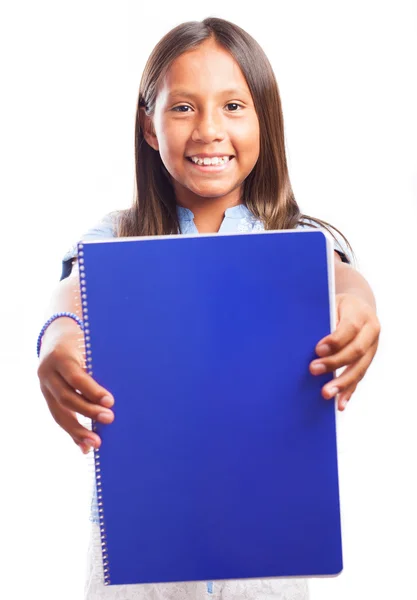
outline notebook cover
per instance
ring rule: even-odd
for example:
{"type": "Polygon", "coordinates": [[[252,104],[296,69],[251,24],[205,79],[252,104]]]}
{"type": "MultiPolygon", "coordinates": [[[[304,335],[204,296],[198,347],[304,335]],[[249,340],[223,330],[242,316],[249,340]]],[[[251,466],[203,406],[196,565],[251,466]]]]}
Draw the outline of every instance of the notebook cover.
{"type": "Polygon", "coordinates": [[[342,560],[334,401],[323,400],[321,389],[334,375],[311,376],[309,369],[318,341],[334,329],[333,245],[324,230],[263,232],[264,233],[126,238],[81,243],[78,248],[88,342],[88,369],[96,380],[113,393],[115,420],[111,425],[93,424],[103,443],[95,455],[106,585],[180,581],[327,575],[341,572],[342,560]]]}

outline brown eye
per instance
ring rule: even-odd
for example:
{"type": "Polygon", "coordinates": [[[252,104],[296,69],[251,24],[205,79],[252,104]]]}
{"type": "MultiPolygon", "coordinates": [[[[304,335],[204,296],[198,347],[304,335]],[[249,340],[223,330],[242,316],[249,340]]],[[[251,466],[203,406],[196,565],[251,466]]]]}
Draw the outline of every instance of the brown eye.
{"type": "MultiPolygon", "coordinates": [[[[240,105],[236,103],[230,103],[225,106],[232,107],[237,107],[237,109],[242,108],[241,105],[240,105]]],[[[238,111],[233,109],[231,110],[229,111],[231,112],[236,112],[238,111]]]]}
{"type": "Polygon", "coordinates": [[[189,106],[185,105],[181,105],[173,108],[172,110],[176,112],[188,112],[190,111],[179,110],[182,109],[186,109],[190,108],[189,106]]]}

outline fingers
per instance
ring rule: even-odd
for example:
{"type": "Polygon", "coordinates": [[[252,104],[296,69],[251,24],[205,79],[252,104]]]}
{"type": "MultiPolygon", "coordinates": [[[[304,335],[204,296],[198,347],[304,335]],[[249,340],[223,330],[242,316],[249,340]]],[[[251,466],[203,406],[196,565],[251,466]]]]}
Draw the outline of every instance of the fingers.
{"type": "MultiPolygon", "coordinates": [[[[376,342],[373,328],[366,323],[359,331],[355,326],[347,325],[337,341],[327,342],[329,345],[329,352],[333,353],[326,357],[321,351],[321,358],[313,361],[310,365],[310,372],[314,375],[337,371],[337,369],[350,364],[359,360],[369,353],[370,349],[374,346],[376,342]]],[[[369,362],[370,363],[376,351],[376,347],[369,362]]]]}
{"type": "MultiPolygon", "coordinates": [[[[352,307],[345,309],[336,329],[332,333],[321,340],[316,347],[317,356],[324,357],[341,349],[347,346],[356,338],[362,337],[362,343],[367,347],[373,344],[378,338],[381,330],[381,326],[377,316],[371,307],[362,303],[358,313],[356,308],[352,317],[352,307]],[[363,336],[365,332],[367,336],[366,340],[363,336]]],[[[336,368],[344,365],[340,364],[336,368]]]]}
{"type": "Polygon", "coordinates": [[[345,347],[361,333],[367,323],[367,319],[360,319],[359,321],[346,318],[340,320],[336,329],[330,334],[321,340],[319,342],[316,347],[316,352],[318,356],[322,357],[339,349],[345,347]]]}
{"type": "Polygon", "coordinates": [[[63,406],[71,411],[78,413],[92,419],[106,424],[111,423],[114,419],[114,413],[109,408],[105,408],[101,405],[87,400],[81,393],[77,393],[74,388],[69,385],[58,372],[53,372],[48,379],[47,385],[49,389],[53,394],[56,400],[63,406]]]}
{"type": "Polygon", "coordinates": [[[355,391],[357,386],[357,383],[351,385],[344,389],[344,391],[338,394],[336,399],[337,403],[338,410],[342,411],[346,409],[347,404],[355,391]]]}
{"type": "Polygon", "coordinates": [[[339,377],[333,379],[331,383],[326,385],[325,389],[330,385],[338,388],[339,392],[344,392],[353,385],[359,383],[363,378],[369,366],[372,361],[377,349],[377,342],[375,342],[369,349],[365,356],[364,356],[358,361],[346,367],[339,377]]]}
{"type": "Polygon", "coordinates": [[[101,405],[110,408],[114,403],[114,399],[111,393],[100,385],[87,373],[77,364],[72,361],[62,361],[57,369],[57,371],[62,378],[71,388],[80,392],[85,399],[92,403],[101,405]]]}
{"type": "Polygon", "coordinates": [[[58,348],[45,357],[38,369],[38,374],[41,385],[41,389],[52,415],[55,420],[74,440],[84,451],[88,451],[88,446],[83,443],[84,438],[92,446],[99,448],[101,441],[97,434],[82,426],[76,416],[76,412],[96,421],[107,424],[113,422],[114,414],[108,407],[114,405],[114,400],[111,394],[86,373],[78,360],[76,353],[68,353],[67,349],[58,348]]]}
{"type": "Polygon", "coordinates": [[[316,347],[316,353],[320,358],[311,362],[309,366],[310,372],[315,375],[333,372],[342,367],[346,367],[341,375],[325,385],[322,391],[323,398],[330,399],[337,395],[338,409],[343,410],[358,384],[364,376],[377,351],[378,344],[381,327],[378,319],[372,307],[348,294],[343,294],[339,296],[338,308],[340,318],[336,330],[319,342],[316,347]]]}
{"type": "Polygon", "coordinates": [[[85,452],[92,447],[98,448],[101,443],[99,436],[82,425],[78,421],[75,414],[58,402],[52,393],[45,385],[41,384],[41,390],[47,402],[50,411],[54,419],[73,439],[76,444],[80,445],[81,449],[85,452]]]}
{"type": "MultiPolygon", "coordinates": [[[[347,394],[351,391],[349,399],[357,385],[363,378],[377,350],[378,342],[375,342],[368,350],[368,352],[362,358],[345,368],[339,377],[332,379],[329,383],[325,385],[322,391],[322,394],[325,399],[330,399],[339,394],[347,394]]],[[[341,398],[339,404],[342,405],[341,398]]]]}

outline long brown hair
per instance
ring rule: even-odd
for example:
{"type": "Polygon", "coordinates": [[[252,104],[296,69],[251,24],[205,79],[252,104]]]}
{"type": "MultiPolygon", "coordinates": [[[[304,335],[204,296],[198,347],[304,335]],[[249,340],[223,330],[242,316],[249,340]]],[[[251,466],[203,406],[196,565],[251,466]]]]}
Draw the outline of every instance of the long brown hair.
{"type": "MultiPolygon", "coordinates": [[[[141,79],[136,113],[135,134],[135,157],[136,185],[135,196],[132,206],[120,213],[117,236],[134,236],[175,234],[179,232],[175,194],[166,169],[158,153],[146,143],[140,121],[140,108],[144,107],[147,115],[153,114],[159,85],[173,61],[185,52],[196,48],[211,37],[232,55],[240,67],[252,95],[260,129],[260,153],[255,166],[244,182],[242,201],[267,230],[294,229],[298,225],[309,221],[310,226],[325,227],[336,240],[329,223],[301,213],[290,184],[285,148],[283,115],[278,87],[271,65],[259,44],[245,31],[231,22],[218,18],[207,18],[202,21],[185,22],[172,29],[161,39],[152,52],[147,62],[141,79]]],[[[353,251],[348,241],[340,231],[333,227],[345,241],[353,256],[353,251]]]]}

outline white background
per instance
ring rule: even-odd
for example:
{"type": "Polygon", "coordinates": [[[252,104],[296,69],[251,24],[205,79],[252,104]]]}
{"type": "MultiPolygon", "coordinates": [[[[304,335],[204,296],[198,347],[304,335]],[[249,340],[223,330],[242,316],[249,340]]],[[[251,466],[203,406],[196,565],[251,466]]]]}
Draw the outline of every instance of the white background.
{"type": "Polygon", "coordinates": [[[38,386],[35,341],[46,314],[49,297],[59,278],[61,256],[82,232],[108,211],[129,206],[133,193],[133,129],[138,86],[145,60],[160,37],[179,22],[217,16],[232,20],[253,35],[267,52],[276,74],[283,104],[291,181],[301,210],[331,222],[350,239],[359,260],[359,268],[375,292],[382,329],[378,354],[339,422],[341,503],[343,517],[344,571],[339,577],[311,582],[311,600],[342,600],[378,598],[416,598],[416,445],[417,392],[415,383],[416,295],[415,291],[416,191],[416,5],[407,1],[302,2],[298,1],[197,3],[185,2],[119,2],[98,1],[46,2],[13,2],[0,13],[1,91],[0,99],[1,201],[1,429],[0,596],[10,600],[36,597],[65,600],[81,600],[88,535],[89,494],[87,460],[52,420],[38,386]]]}

